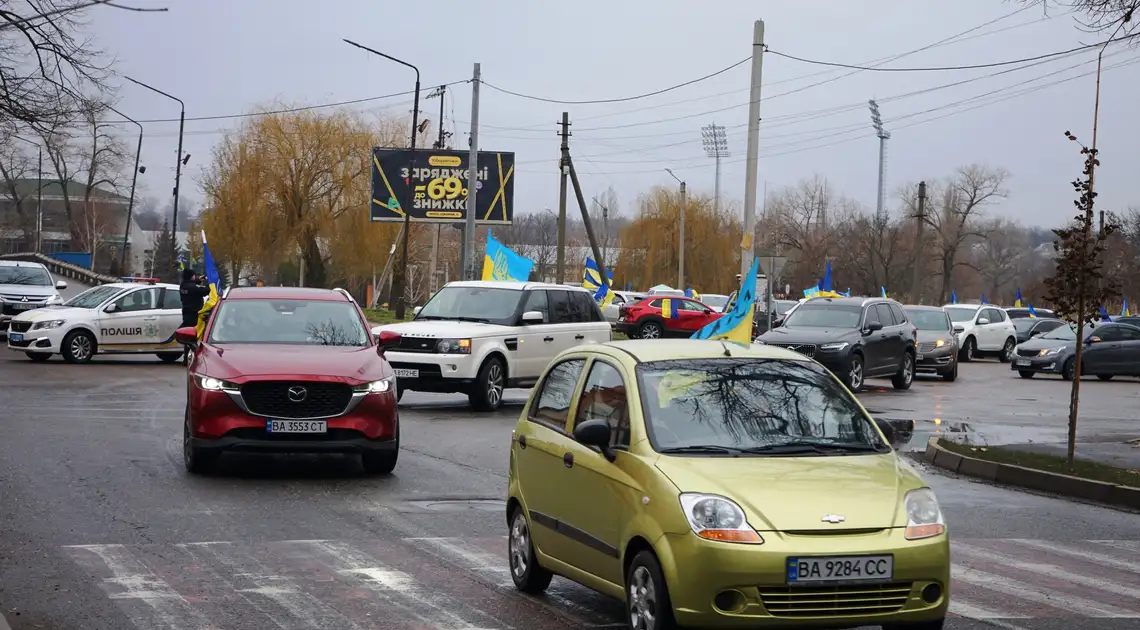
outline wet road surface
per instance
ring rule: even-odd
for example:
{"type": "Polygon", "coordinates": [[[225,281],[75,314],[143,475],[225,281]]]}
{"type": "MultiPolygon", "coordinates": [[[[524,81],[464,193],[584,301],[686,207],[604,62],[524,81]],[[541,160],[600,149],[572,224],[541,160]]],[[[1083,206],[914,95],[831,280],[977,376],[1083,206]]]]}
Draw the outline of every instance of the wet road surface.
{"type": "MultiPolygon", "coordinates": [[[[362,476],[355,458],[248,456],[224,459],[217,475],[200,479],[184,474],[179,451],[184,400],[184,369],[151,358],[102,360],[88,365],[34,364],[7,350],[0,352],[0,588],[0,613],[14,629],[91,630],[319,628],[576,629],[622,626],[621,604],[556,577],[548,596],[533,599],[514,592],[506,571],[503,495],[509,437],[525,392],[513,392],[513,403],[496,414],[468,412],[463,397],[408,394],[401,406],[403,448],[396,472],[388,478],[362,476]]],[[[1136,515],[944,476],[918,465],[940,497],[954,540],[953,628],[1140,628],[1140,519],[1136,515]]],[[[1063,429],[1067,385],[1058,380],[1021,380],[1004,365],[987,362],[963,366],[958,383],[918,382],[909,392],[870,391],[860,396],[878,416],[932,420],[915,441],[962,421],[981,432],[1050,436],[1063,429]]],[[[1125,434],[1140,382],[1087,383],[1086,429],[1125,434]]]]}

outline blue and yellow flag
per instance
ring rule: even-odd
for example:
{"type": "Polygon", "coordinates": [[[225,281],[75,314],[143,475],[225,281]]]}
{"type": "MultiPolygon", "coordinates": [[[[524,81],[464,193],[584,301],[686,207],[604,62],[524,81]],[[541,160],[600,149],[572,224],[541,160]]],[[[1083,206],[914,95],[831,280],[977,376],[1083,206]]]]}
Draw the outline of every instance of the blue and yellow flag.
{"type": "Polygon", "coordinates": [[[678,317],[678,308],[677,303],[674,299],[668,298],[664,298],[662,301],[661,311],[662,309],[662,316],[667,319],[674,319],[678,317]]]}
{"type": "Polygon", "coordinates": [[[197,335],[200,340],[203,335],[210,313],[215,306],[223,289],[221,278],[207,243],[206,234],[203,229],[201,234],[205,274],[210,291],[209,295],[204,302],[202,308],[199,312],[197,327],[197,335]]]}
{"type": "Polygon", "coordinates": [[[1022,295],[1020,289],[1021,288],[1017,288],[1016,296],[1014,304],[1014,307],[1019,308],[1022,306],[1022,295]]]}
{"type": "Polygon", "coordinates": [[[981,297],[980,302],[983,305],[987,305],[988,303],[987,301],[984,293],[981,293],[981,297]]]}
{"type": "Polygon", "coordinates": [[[749,272],[743,279],[739,294],[740,298],[731,311],[727,311],[723,316],[707,325],[692,335],[692,339],[721,340],[731,341],[745,344],[752,344],[752,328],[755,305],[755,295],[759,265],[759,258],[755,257],[749,272]]]}
{"type": "Polygon", "coordinates": [[[1099,314],[1102,321],[1111,321],[1111,317],[1108,315],[1104,306],[1100,304],[1099,309],[1099,314]]]}
{"type": "Polygon", "coordinates": [[[1037,318],[1037,314],[1034,308],[1031,303],[1028,303],[1028,309],[1029,317],[1032,318],[1037,318]]]}
{"type": "Polygon", "coordinates": [[[600,307],[604,309],[611,304],[616,295],[608,285],[609,284],[603,284],[594,292],[593,297],[600,307]]]}
{"type": "Polygon", "coordinates": [[[1130,316],[1130,311],[1128,305],[1127,297],[1123,297],[1122,300],[1121,316],[1130,316]]]}
{"type": "Polygon", "coordinates": [[[884,298],[888,298],[888,296],[884,286],[881,286],[881,297],[884,298]]]}
{"type": "Polygon", "coordinates": [[[585,269],[582,283],[584,288],[591,290],[596,290],[604,284],[610,286],[613,284],[613,274],[611,270],[607,270],[607,282],[603,283],[598,265],[592,257],[587,257],[585,261],[585,269]]]}
{"type": "Polygon", "coordinates": [[[953,304],[957,304],[958,300],[956,295],[956,291],[952,290],[951,295],[951,303],[953,304]]]}
{"type": "Polygon", "coordinates": [[[690,286],[685,289],[684,294],[687,297],[699,301],[701,300],[701,295],[690,286]]]}
{"type": "Polygon", "coordinates": [[[528,280],[534,265],[533,261],[516,253],[504,246],[488,232],[482,276],[482,280],[513,281],[524,282],[528,280]]]}

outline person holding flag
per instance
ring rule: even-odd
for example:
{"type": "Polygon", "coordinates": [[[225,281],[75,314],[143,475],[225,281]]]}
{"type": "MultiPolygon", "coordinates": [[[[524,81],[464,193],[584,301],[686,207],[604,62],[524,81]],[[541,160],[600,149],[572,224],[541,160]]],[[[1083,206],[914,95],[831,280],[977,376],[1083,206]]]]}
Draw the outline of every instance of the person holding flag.
{"type": "MultiPolygon", "coordinates": [[[[198,327],[199,314],[203,307],[205,300],[211,293],[210,287],[201,283],[201,279],[192,267],[184,266],[182,270],[182,281],[179,288],[182,308],[182,320],[181,327],[198,327]]],[[[187,347],[183,355],[183,363],[188,364],[189,348],[187,347]]]]}

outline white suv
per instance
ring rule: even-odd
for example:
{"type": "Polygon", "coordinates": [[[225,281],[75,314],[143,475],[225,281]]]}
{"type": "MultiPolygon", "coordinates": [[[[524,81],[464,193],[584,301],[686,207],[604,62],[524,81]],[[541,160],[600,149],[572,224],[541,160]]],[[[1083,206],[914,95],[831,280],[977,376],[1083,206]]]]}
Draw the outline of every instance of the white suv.
{"type": "Polygon", "coordinates": [[[400,345],[387,351],[386,356],[396,373],[398,397],[406,390],[446,393],[466,393],[473,407],[485,411],[495,410],[501,405],[504,388],[533,386],[551,361],[563,351],[579,345],[611,341],[611,329],[589,290],[563,285],[525,282],[465,281],[448,283],[417,310],[413,321],[374,327],[373,334],[391,330],[401,335],[400,345]]]}
{"type": "Polygon", "coordinates": [[[63,304],[59,291],[67,288],[67,283],[62,281],[54,281],[46,266],[40,263],[4,260],[0,260],[0,337],[6,335],[12,318],[23,313],[46,306],[63,304]]]}
{"type": "Polygon", "coordinates": [[[1008,362],[1015,348],[1017,335],[1015,327],[1005,311],[999,307],[991,305],[957,303],[944,305],[944,309],[949,315],[957,335],[960,351],[959,357],[961,361],[966,362],[986,356],[996,356],[1002,362],[1008,362]]]}

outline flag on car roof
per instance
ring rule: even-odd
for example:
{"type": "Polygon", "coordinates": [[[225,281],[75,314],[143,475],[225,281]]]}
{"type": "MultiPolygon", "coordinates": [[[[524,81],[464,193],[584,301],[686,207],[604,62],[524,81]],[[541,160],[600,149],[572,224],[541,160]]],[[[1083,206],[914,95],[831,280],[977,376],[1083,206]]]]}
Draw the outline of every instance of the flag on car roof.
{"type": "Polygon", "coordinates": [[[744,277],[739,292],[739,298],[734,305],[731,311],[727,311],[724,315],[705,326],[692,335],[692,339],[721,340],[731,341],[746,344],[750,344],[752,340],[752,327],[755,308],[755,295],[759,265],[759,258],[755,258],[748,274],[744,277]]]}
{"type": "Polygon", "coordinates": [[[951,303],[953,304],[957,304],[958,302],[957,298],[956,293],[953,289],[951,295],[951,303]]]}
{"type": "Polygon", "coordinates": [[[1037,318],[1037,314],[1034,308],[1031,303],[1028,303],[1028,309],[1029,317],[1032,318],[1037,318]]]}
{"type": "Polygon", "coordinates": [[[603,283],[598,265],[592,257],[587,257],[585,261],[585,267],[582,285],[585,289],[596,290],[604,284],[612,286],[613,280],[613,272],[607,269],[607,282],[603,283]]]}
{"type": "Polygon", "coordinates": [[[1127,297],[1123,297],[1122,300],[1121,316],[1130,316],[1130,311],[1128,305],[1127,297]]]}
{"type": "Polygon", "coordinates": [[[202,338],[210,313],[216,305],[223,288],[222,280],[208,246],[206,234],[203,230],[201,235],[205,274],[210,291],[199,313],[196,329],[198,338],[202,338]]]}
{"type": "Polygon", "coordinates": [[[1019,308],[1022,306],[1022,294],[1020,289],[1018,286],[1017,290],[1014,305],[1014,307],[1019,308]]]}
{"type": "Polygon", "coordinates": [[[482,280],[515,281],[524,282],[528,280],[535,264],[532,260],[516,253],[503,245],[488,232],[482,274],[482,280]]]}

